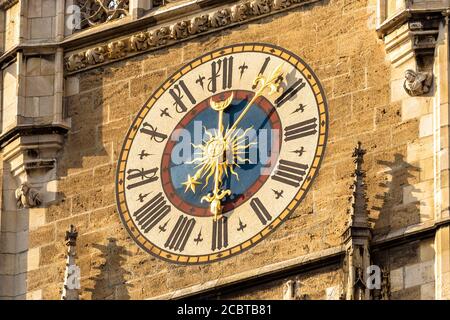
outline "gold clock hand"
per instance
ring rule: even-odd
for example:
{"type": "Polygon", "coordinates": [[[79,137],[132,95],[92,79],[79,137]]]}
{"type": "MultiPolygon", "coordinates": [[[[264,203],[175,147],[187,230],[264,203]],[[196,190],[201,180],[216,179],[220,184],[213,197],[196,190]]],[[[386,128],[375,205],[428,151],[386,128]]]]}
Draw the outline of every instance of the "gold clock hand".
{"type": "Polygon", "coordinates": [[[210,148],[206,148],[206,151],[210,153],[208,156],[215,161],[214,166],[214,188],[212,194],[203,197],[201,201],[206,201],[211,203],[210,208],[211,213],[214,215],[214,219],[217,220],[222,211],[221,200],[228,195],[231,195],[231,190],[220,190],[223,172],[220,168],[221,161],[226,161],[224,154],[226,151],[227,142],[223,135],[223,113],[232,103],[234,96],[232,93],[226,100],[220,102],[216,102],[211,99],[210,103],[213,110],[218,111],[218,127],[214,144],[210,148]]]}
{"type": "MultiPolygon", "coordinates": [[[[233,100],[233,93],[229,98],[225,100],[220,102],[216,102],[211,99],[210,102],[212,109],[219,112],[218,119],[218,127],[216,135],[216,139],[219,141],[223,140],[223,114],[224,110],[230,106],[233,100]]],[[[182,185],[186,186],[185,192],[191,190],[195,194],[196,186],[202,184],[198,181],[202,176],[202,174],[208,165],[207,161],[203,161],[202,167],[197,171],[192,178],[189,174],[186,181],[182,185]]],[[[213,158],[215,150],[214,148],[218,146],[213,146],[213,148],[205,148],[205,152],[213,154],[207,154],[207,159],[213,158]]],[[[218,172],[218,162],[214,170],[218,172]]],[[[210,161],[209,165],[211,165],[210,161]]]]}
{"type": "Polygon", "coordinates": [[[279,84],[277,82],[280,77],[284,74],[281,70],[284,64],[283,63],[277,67],[272,73],[269,78],[264,77],[263,75],[259,75],[254,81],[254,86],[261,85],[261,86],[257,91],[254,96],[244,109],[232,126],[225,135],[225,139],[227,139],[237,127],[237,126],[242,120],[248,112],[251,107],[256,100],[261,96],[262,96],[265,90],[269,89],[268,95],[272,95],[273,93],[277,92],[279,88],[279,84]]]}

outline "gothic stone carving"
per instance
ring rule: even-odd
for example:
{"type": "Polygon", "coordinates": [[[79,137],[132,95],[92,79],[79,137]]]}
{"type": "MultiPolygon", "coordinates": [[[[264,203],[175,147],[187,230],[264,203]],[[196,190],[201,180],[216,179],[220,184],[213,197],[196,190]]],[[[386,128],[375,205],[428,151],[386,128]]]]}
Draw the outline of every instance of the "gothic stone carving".
{"type": "Polygon", "coordinates": [[[69,231],[66,231],[65,241],[68,248],[67,253],[66,264],[66,268],[64,278],[64,282],[61,300],[79,300],[80,278],[81,278],[80,269],[76,264],[75,257],[76,259],[76,246],[77,242],[78,232],[74,226],[70,225],[69,231]]]}
{"type": "Polygon", "coordinates": [[[231,21],[230,16],[230,11],[227,9],[222,9],[217,11],[210,14],[210,23],[212,28],[217,28],[228,25],[231,21]]]}
{"type": "Polygon", "coordinates": [[[209,26],[209,19],[208,15],[203,15],[192,18],[189,25],[189,32],[190,34],[194,34],[204,32],[208,30],[209,26]]]}
{"type": "Polygon", "coordinates": [[[170,34],[173,39],[181,39],[185,38],[189,36],[189,21],[181,21],[177,23],[176,23],[171,26],[170,27],[170,34]]]}
{"type": "Polygon", "coordinates": [[[427,72],[417,72],[413,70],[407,70],[405,73],[405,77],[404,88],[409,95],[414,96],[418,96],[426,94],[430,91],[431,86],[432,82],[432,75],[427,72]]]}
{"type": "Polygon", "coordinates": [[[103,62],[105,58],[104,55],[104,48],[100,47],[95,47],[97,48],[93,48],[86,51],[85,57],[88,64],[92,65],[103,62]]]}
{"type": "MultiPolygon", "coordinates": [[[[228,8],[220,8],[207,15],[203,14],[190,18],[190,20],[184,20],[175,22],[170,25],[161,27],[148,31],[143,31],[125,38],[87,49],[83,51],[69,54],[65,61],[65,65],[66,71],[71,72],[78,71],[94,65],[109,62],[134,54],[155,48],[215,29],[225,27],[264,15],[278,10],[285,9],[297,4],[305,3],[311,1],[303,0],[253,0],[249,1],[243,1],[228,8]]],[[[128,9],[128,1],[122,1],[116,0],[114,5],[115,9],[110,14],[111,18],[104,18],[105,14],[101,13],[102,20],[117,18],[117,14],[120,12],[124,14],[128,9]]],[[[86,1],[92,4],[95,2],[101,12],[105,12],[105,5],[101,6],[97,3],[104,3],[109,1],[92,0],[86,1]]]]}
{"type": "Polygon", "coordinates": [[[20,187],[16,189],[15,194],[17,202],[17,205],[18,209],[27,208],[31,208],[39,206],[41,204],[41,200],[38,192],[32,188],[31,187],[28,183],[23,183],[20,187]]]}
{"type": "Polygon", "coordinates": [[[238,22],[247,19],[248,13],[249,8],[247,3],[243,3],[236,5],[231,8],[231,18],[232,22],[238,22]]]}
{"type": "Polygon", "coordinates": [[[141,51],[147,49],[148,43],[148,39],[146,33],[142,32],[141,33],[134,35],[130,38],[130,44],[131,50],[136,51],[141,51]]]}
{"type": "Polygon", "coordinates": [[[82,69],[86,66],[84,58],[83,53],[75,53],[71,55],[66,59],[66,69],[72,71],[82,69]]]}
{"type": "Polygon", "coordinates": [[[75,3],[80,7],[81,21],[81,27],[82,29],[93,26],[99,25],[103,23],[121,18],[127,16],[129,13],[129,0],[79,0],[75,3]]]}
{"type": "MultiPolygon", "coordinates": [[[[267,13],[269,13],[271,9],[270,4],[271,3],[267,0],[254,0],[250,2],[250,7],[252,10],[252,14],[257,15],[261,15],[267,13]]],[[[280,2],[276,0],[272,2],[272,5],[277,2],[280,2]]]]}
{"type": "Polygon", "coordinates": [[[115,59],[123,57],[126,55],[125,51],[126,45],[124,41],[118,40],[120,41],[114,41],[109,43],[107,46],[108,55],[110,59],[115,59]]]}
{"type": "Polygon", "coordinates": [[[273,5],[274,9],[278,10],[279,9],[285,8],[291,5],[291,1],[289,0],[275,0],[273,5]]]}

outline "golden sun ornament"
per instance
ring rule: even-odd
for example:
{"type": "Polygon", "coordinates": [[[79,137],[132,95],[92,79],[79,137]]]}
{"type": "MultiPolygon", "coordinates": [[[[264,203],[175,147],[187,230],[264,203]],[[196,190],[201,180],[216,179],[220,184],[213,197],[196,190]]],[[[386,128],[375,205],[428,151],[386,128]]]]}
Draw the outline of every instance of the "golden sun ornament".
{"type": "Polygon", "coordinates": [[[208,185],[210,179],[214,174],[214,187],[213,192],[201,198],[201,202],[206,201],[210,203],[210,210],[216,221],[222,213],[222,206],[221,201],[227,196],[231,195],[231,190],[221,190],[224,174],[227,178],[231,173],[238,179],[240,178],[233,168],[246,160],[241,156],[245,155],[245,151],[251,144],[245,145],[246,135],[253,127],[248,128],[242,133],[242,129],[237,129],[238,125],[258,98],[262,96],[264,91],[268,90],[268,95],[272,95],[280,89],[280,80],[283,76],[282,68],[284,64],[280,64],[272,73],[268,78],[260,74],[254,81],[254,85],[259,88],[253,97],[243,110],[240,115],[230,128],[229,127],[224,135],[223,120],[223,113],[232,103],[234,97],[233,93],[225,100],[217,102],[212,99],[210,101],[211,108],[218,112],[218,128],[212,133],[206,131],[207,137],[204,144],[200,145],[193,145],[198,151],[193,154],[201,156],[196,158],[190,163],[198,163],[196,174],[192,177],[188,174],[188,179],[182,184],[186,187],[185,192],[191,191],[195,193],[196,186],[201,184],[199,180],[206,175],[206,179],[202,190],[208,185]]]}
{"type": "Polygon", "coordinates": [[[209,179],[214,175],[214,189],[212,193],[202,197],[202,202],[206,201],[211,203],[211,210],[216,220],[219,216],[222,208],[220,201],[227,196],[231,195],[231,190],[220,190],[223,183],[223,178],[232,174],[239,180],[238,174],[234,171],[234,167],[244,162],[245,151],[254,143],[245,144],[247,135],[251,128],[244,131],[235,129],[226,131],[227,138],[224,137],[223,123],[223,113],[232,103],[234,96],[232,93],[226,100],[218,102],[210,100],[211,108],[219,113],[218,129],[213,131],[213,133],[206,131],[205,136],[205,142],[201,145],[193,145],[195,149],[194,158],[190,163],[199,165],[196,166],[197,171],[192,178],[189,174],[187,180],[182,184],[186,187],[185,192],[191,190],[194,194],[196,191],[196,186],[202,184],[199,180],[206,176],[202,189],[206,188],[209,183],[209,179]]]}
{"type": "Polygon", "coordinates": [[[195,185],[203,184],[197,180],[206,177],[202,190],[207,186],[211,177],[218,171],[219,183],[222,184],[223,176],[227,177],[231,174],[235,176],[238,181],[239,175],[234,171],[234,167],[240,167],[238,163],[243,163],[246,161],[245,156],[246,150],[251,146],[257,144],[254,142],[246,143],[247,134],[253,128],[249,128],[242,132],[242,130],[234,130],[228,139],[223,139],[218,136],[216,130],[214,133],[206,132],[207,139],[205,139],[205,143],[201,145],[193,145],[196,150],[194,153],[194,159],[188,163],[194,164],[198,164],[195,169],[199,168],[192,178],[189,174],[187,181],[182,184],[186,186],[186,193],[189,189],[195,193],[195,185]]]}

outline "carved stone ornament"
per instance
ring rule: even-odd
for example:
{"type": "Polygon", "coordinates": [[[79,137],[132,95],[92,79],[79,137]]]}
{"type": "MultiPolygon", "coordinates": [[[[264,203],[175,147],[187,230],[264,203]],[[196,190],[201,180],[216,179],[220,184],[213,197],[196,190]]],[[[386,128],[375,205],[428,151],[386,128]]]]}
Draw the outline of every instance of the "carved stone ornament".
{"type": "Polygon", "coordinates": [[[129,0],[78,0],[76,3],[80,9],[80,14],[82,19],[81,24],[82,29],[93,26],[99,25],[106,22],[122,18],[129,14],[129,0]]]}
{"type": "Polygon", "coordinates": [[[27,208],[31,208],[39,206],[42,202],[40,198],[39,193],[34,189],[27,183],[23,183],[20,187],[16,189],[15,194],[18,209],[27,208]]]}
{"type": "Polygon", "coordinates": [[[420,72],[412,70],[407,70],[405,73],[405,77],[404,88],[409,95],[414,96],[418,96],[423,95],[429,93],[432,83],[432,74],[428,72],[420,72]]]}
{"type": "Polygon", "coordinates": [[[78,232],[74,226],[72,225],[70,225],[70,229],[67,231],[66,232],[65,239],[67,247],[68,246],[76,246],[77,236],[78,238],[78,232]]]}
{"type": "MultiPolygon", "coordinates": [[[[244,21],[254,19],[267,14],[291,7],[297,4],[310,3],[310,0],[252,0],[250,1],[243,1],[230,7],[219,8],[208,14],[201,14],[190,18],[186,20],[177,21],[169,25],[146,31],[142,31],[122,39],[118,39],[77,52],[69,53],[65,60],[65,67],[67,72],[74,72],[97,65],[114,61],[123,57],[134,55],[138,52],[143,52],[206,32],[240,23],[244,21]]],[[[125,14],[128,9],[128,1],[111,1],[118,4],[113,6],[115,9],[109,13],[104,9],[105,5],[100,6],[99,3],[108,2],[108,1],[95,0],[85,1],[93,4],[96,3],[100,11],[101,20],[117,18],[119,13],[125,14]]],[[[90,22],[90,25],[95,25],[97,20],[90,22]]]]}

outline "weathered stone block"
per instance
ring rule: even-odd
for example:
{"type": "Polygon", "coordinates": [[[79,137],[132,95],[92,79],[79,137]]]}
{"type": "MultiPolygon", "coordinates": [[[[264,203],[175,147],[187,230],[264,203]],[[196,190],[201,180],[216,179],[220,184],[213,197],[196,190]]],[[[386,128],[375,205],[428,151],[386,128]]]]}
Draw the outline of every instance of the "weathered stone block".
{"type": "Polygon", "coordinates": [[[428,283],[434,280],[434,260],[428,261],[412,265],[405,266],[405,288],[409,288],[420,285],[428,283]]]}
{"type": "Polygon", "coordinates": [[[55,225],[53,224],[49,224],[38,228],[34,230],[30,230],[29,240],[29,244],[30,248],[38,247],[52,242],[55,240],[55,225]]]}

